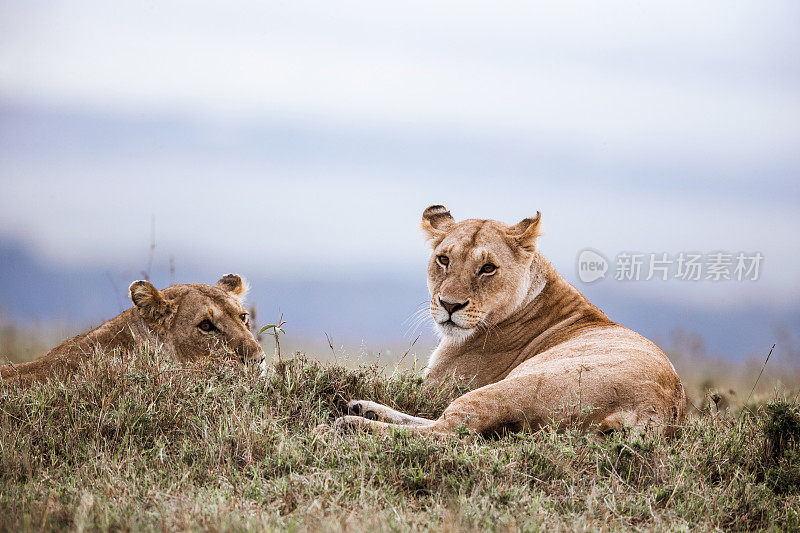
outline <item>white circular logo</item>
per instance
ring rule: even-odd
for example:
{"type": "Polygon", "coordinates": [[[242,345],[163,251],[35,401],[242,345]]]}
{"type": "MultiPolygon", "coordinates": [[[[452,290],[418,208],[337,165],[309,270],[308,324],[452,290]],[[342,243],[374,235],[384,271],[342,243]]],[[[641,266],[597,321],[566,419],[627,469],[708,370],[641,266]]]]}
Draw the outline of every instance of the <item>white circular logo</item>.
{"type": "Polygon", "coordinates": [[[590,283],[603,278],[608,270],[608,261],[597,251],[590,249],[584,249],[579,253],[577,266],[578,270],[578,276],[581,281],[585,283],[590,283]]]}

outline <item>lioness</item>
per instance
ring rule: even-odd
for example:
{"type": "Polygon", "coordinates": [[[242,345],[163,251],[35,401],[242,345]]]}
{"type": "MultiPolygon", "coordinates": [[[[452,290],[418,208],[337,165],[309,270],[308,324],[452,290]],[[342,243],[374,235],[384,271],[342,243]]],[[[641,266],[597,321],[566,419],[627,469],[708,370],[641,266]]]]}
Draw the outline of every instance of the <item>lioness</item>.
{"type": "Polygon", "coordinates": [[[251,333],[249,316],[242,304],[247,290],[246,283],[239,275],[229,274],[222,277],[215,286],[202,283],[177,284],[160,291],[147,281],[135,281],[130,285],[129,294],[134,306],[98,327],[61,343],[40,359],[26,363],[0,367],[0,375],[3,381],[16,381],[29,382],[51,376],[54,372],[73,373],[84,359],[99,349],[104,353],[113,350],[130,350],[148,340],[157,340],[171,356],[180,361],[194,361],[210,354],[213,347],[222,344],[232,354],[244,361],[252,360],[264,362],[264,351],[251,333]]]}
{"type": "Polygon", "coordinates": [[[456,223],[447,209],[437,204],[424,210],[421,225],[433,248],[428,267],[428,287],[431,295],[430,312],[441,339],[425,370],[425,380],[434,382],[453,375],[472,384],[474,389],[453,401],[438,419],[432,420],[411,416],[370,401],[353,401],[348,404],[348,415],[336,420],[336,427],[360,426],[385,433],[399,423],[420,434],[447,434],[460,426],[479,433],[535,429],[552,422],[559,428],[573,423],[583,429],[604,433],[629,427],[638,432],[651,425],[661,433],[668,432],[684,417],[686,398],[680,379],[665,354],[652,342],[611,320],[559,274],[535,246],[540,233],[540,213],[511,226],[492,220],[466,220],[456,223]]]}

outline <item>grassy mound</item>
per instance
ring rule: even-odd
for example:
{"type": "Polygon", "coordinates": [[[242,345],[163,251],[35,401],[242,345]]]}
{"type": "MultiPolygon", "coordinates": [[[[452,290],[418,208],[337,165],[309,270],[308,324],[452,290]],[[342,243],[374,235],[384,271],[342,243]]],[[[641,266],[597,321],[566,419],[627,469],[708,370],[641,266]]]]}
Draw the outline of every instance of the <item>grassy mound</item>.
{"type": "Polygon", "coordinates": [[[603,440],[571,432],[542,431],[487,439],[472,435],[443,441],[411,437],[406,432],[383,438],[361,433],[339,435],[326,430],[350,398],[376,400],[420,416],[437,416],[460,391],[457,386],[425,387],[419,377],[408,373],[385,377],[376,366],[351,370],[298,357],[285,363],[266,381],[226,363],[191,367],[174,364],[157,354],[145,351],[87,364],[87,376],[55,381],[25,389],[0,383],[0,530],[121,529],[125,530],[290,528],[298,530],[383,529],[595,529],[599,528],[718,529],[800,529],[800,404],[786,398],[728,415],[718,413],[692,418],[677,438],[629,440],[617,435],[603,440]]]}

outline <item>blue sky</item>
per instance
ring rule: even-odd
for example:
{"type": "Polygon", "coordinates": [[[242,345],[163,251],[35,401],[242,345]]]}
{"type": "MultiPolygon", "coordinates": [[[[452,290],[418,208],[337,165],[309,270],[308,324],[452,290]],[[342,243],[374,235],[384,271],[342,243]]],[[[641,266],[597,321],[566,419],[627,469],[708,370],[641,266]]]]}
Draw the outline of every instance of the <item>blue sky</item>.
{"type": "Polygon", "coordinates": [[[540,246],[571,280],[578,251],[588,246],[612,256],[619,252],[761,251],[766,260],[758,283],[638,283],[623,287],[633,296],[715,311],[756,303],[778,309],[794,306],[800,296],[798,228],[800,224],[800,39],[796,27],[800,8],[795,2],[568,2],[558,3],[406,2],[392,6],[366,2],[166,2],[113,5],[104,2],[0,3],[0,238],[24,243],[50,261],[66,265],[101,264],[128,270],[147,256],[151,219],[155,217],[159,254],[171,254],[191,272],[239,270],[277,279],[423,279],[426,253],[416,227],[424,207],[444,202],[456,216],[514,221],[542,210],[546,232],[540,246]]]}

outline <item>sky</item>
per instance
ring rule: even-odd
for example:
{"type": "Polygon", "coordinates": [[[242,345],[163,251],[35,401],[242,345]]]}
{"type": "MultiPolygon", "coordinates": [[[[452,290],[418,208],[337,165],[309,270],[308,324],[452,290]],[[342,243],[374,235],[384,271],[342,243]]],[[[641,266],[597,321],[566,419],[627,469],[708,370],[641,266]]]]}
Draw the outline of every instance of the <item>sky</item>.
{"type": "Polygon", "coordinates": [[[493,218],[512,223],[541,210],[546,232],[540,248],[572,282],[579,250],[589,247],[612,259],[620,252],[761,252],[765,259],[760,279],[752,283],[679,282],[618,283],[608,279],[583,291],[601,296],[608,293],[712,312],[759,305],[773,310],[794,309],[798,300],[800,168],[800,7],[794,2],[492,2],[406,2],[392,5],[370,2],[140,2],[129,4],[0,1],[0,240],[19,243],[49,263],[75,269],[90,264],[132,273],[146,262],[154,225],[160,266],[172,255],[179,275],[234,271],[269,280],[417,280],[423,286],[427,252],[417,228],[421,212],[430,204],[446,204],[458,218],[493,218]]]}

